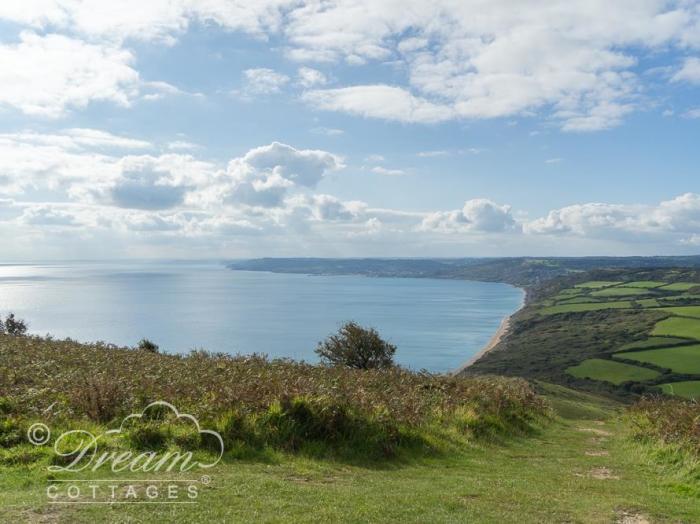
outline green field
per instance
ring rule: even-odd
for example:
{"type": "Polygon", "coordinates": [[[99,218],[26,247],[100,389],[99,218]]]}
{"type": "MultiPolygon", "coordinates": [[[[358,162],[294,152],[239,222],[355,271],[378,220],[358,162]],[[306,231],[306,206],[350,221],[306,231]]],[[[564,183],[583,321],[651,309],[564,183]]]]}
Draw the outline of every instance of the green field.
{"type": "Polygon", "coordinates": [[[619,301],[617,302],[582,303],[580,304],[562,304],[554,306],[546,307],[540,310],[541,314],[547,315],[560,313],[575,312],[582,312],[609,309],[619,309],[630,308],[632,304],[628,301],[619,301]]]}
{"type": "Polygon", "coordinates": [[[604,297],[627,296],[632,296],[647,295],[651,293],[649,290],[645,289],[638,288],[618,287],[613,287],[592,292],[590,295],[596,297],[604,297]]]}
{"type": "Polygon", "coordinates": [[[700,339],[700,320],[677,317],[671,317],[656,324],[654,329],[651,334],[655,336],[670,336],[691,338],[696,339],[700,339]]]}
{"type": "Polygon", "coordinates": [[[624,283],[624,287],[640,288],[644,288],[646,289],[659,287],[664,285],[667,283],[660,281],[635,281],[633,282],[628,282],[624,283]]]}
{"type": "Polygon", "coordinates": [[[662,308],[663,311],[667,311],[678,315],[697,318],[700,318],[700,306],[675,306],[673,307],[668,307],[662,308]]]}
{"type": "Polygon", "coordinates": [[[665,347],[667,347],[686,343],[690,342],[686,339],[667,337],[649,337],[647,339],[626,344],[620,348],[620,350],[641,349],[647,349],[665,347]]]}
{"type": "Polygon", "coordinates": [[[698,294],[680,294],[682,295],[668,296],[663,298],[666,300],[687,300],[689,299],[695,301],[700,301],[700,295],[698,294]]]}
{"type": "Polygon", "coordinates": [[[700,345],[689,345],[669,348],[619,353],[614,354],[614,358],[623,358],[653,364],[657,366],[670,369],[677,373],[696,374],[700,374],[700,345]]]}
{"type": "Polygon", "coordinates": [[[635,302],[644,308],[654,307],[658,307],[659,305],[658,301],[655,299],[642,299],[640,300],[636,300],[635,302]]]}
{"type": "Polygon", "coordinates": [[[596,299],[589,297],[591,296],[581,296],[570,298],[556,300],[558,304],[565,304],[588,303],[599,303],[596,299]]]}
{"type": "Polygon", "coordinates": [[[663,384],[660,386],[663,392],[667,394],[674,395],[690,399],[695,399],[700,400],[700,381],[686,381],[669,383],[663,384]]]}
{"type": "Polygon", "coordinates": [[[700,286],[700,283],[694,283],[680,282],[666,285],[659,288],[660,289],[668,291],[686,291],[694,287],[700,286]]]}
{"type": "Polygon", "coordinates": [[[600,359],[589,359],[582,362],[578,365],[567,369],[567,373],[578,378],[587,378],[610,382],[614,384],[619,384],[629,381],[642,381],[652,379],[660,374],[653,370],[613,361],[600,359]]]}
{"type": "Polygon", "coordinates": [[[579,288],[596,289],[608,287],[620,284],[623,282],[615,281],[589,281],[577,285],[574,287],[579,288]]]}

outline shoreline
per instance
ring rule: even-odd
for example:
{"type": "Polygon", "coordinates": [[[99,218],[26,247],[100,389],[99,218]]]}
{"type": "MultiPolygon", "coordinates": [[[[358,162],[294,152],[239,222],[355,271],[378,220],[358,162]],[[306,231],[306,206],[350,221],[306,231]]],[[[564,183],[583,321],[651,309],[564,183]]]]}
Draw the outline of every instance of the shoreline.
{"type": "Polygon", "coordinates": [[[509,332],[512,318],[525,307],[526,300],[525,296],[520,306],[517,310],[503,318],[498,328],[486,345],[455,370],[450,372],[450,375],[456,376],[468,368],[485,355],[496,347],[509,332]]]}

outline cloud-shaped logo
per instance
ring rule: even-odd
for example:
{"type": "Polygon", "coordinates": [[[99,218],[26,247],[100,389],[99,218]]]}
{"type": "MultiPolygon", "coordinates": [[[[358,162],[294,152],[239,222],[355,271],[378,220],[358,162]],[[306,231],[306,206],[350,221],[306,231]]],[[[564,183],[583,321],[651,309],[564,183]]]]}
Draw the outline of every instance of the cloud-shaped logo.
{"type": "Polygon", "coordinates": [[[104,435],[118,435],[123,433],[126,425],[135,420],[142,420],[150,408],[158,407],[165,407],[172,413],[177,420],[185,420],[193,424],[199,435],[207,435],[213,437],[218,444],[219,450],[217,457],[212,463],[205,463],[197,462],[197,465],[202,468],[210,468],[216,465],[222,459],[224,452],[224,441],[220,434],[214,430],[202,429],[196,417],[186,413],[182,413],[173,405],[165,401],[154,401],[146,406],[140,413],[136,413],[129,415],[122,420],[118,428],[106,431],[104,435]]]}

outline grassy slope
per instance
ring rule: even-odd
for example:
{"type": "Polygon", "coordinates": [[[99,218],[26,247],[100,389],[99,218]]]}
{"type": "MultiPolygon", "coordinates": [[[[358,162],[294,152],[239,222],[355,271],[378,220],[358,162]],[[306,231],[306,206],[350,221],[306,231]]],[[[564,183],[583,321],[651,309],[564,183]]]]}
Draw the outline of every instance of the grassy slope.
{"type": "Polygon", "coordinates": [[[650,363],[660,367],[670,369],[678,373],[695,374],[700,374],[700,345],[678,346],[677,347],[620,353],[615,355],[616,358],[622,358],[642,362],[650,363]]]}
{"type": "Polygon", "coordinates": [[[598,380],[604,380],[616,384],[620,384],[626,381],[641,381],[654,378],[660,374],[656,371],[640,367],[608,360],[598,359],[589,359],[576,366],[567,369],[567,372],[576,377],[581,378],[595,378],[598,380]]]}
{"type": "Polygon", "coordinates": [[[682,381],[673,383],[663,384],[661,387],[664,392],[670,394],[686,398],[700,400],[700,381],[682,381]]]}
{"type": "Polygon", "coordinates": [[[612,402],[556,386],[540,384],[562,417],[535,436],[498,445],[463,448],[438,456],[373,467],[364,467],[276,454],[264,460],[235,461],[220,466],[210,474],[214,482],[203,491],[199,504],[191,507],[132,506],[97,507],[47,507],[44,496],[45,474],[39,469],[7,468],[0,477],[0,521],[93,522],[171,522],[175,523],[236,521],[287,522],[519,522],[614,522],[626,514],[640,514],[657,521],[700,522],[700,503],[690,487],[660,476],[657,468],[624,439],[612,402]]]}

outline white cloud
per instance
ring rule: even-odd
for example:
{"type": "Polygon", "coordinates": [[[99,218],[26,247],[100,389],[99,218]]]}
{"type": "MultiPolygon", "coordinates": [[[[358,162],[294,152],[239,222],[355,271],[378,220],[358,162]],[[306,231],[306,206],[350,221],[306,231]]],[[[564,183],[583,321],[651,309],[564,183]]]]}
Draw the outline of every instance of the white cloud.
{"type": "Polygon", "coordinates": [[[690,109],[684,113],[683,114],[684,117],[692,119],[696,119],[700,118],[700,107],[696,108],[690,109]]]}
{"type": "Polygon", "coordinates": [[[450,155],[450,152],[446,150],[433,150],[429,151],[422,151],[417,153],[417,156],[423,158],[428,158],[448,156],[450,155]]]}
{"type": "Polygon", "coordinates": [[[695,84],[700,84],[700,58],[695,57],[685,58],[682,66],[672,77],[672,81],[683,81],[695,84]]]}
{"type": "Polygon", "coordinates": [[[481,232],[496,233],[517,230],[517,225],[512,215],[510,206],[497,204],[491,200],[480,198],[466,201],[464,207],[460,210],[432,213],[425,217],[420,226],[421,231],[434,231],[450,233],[469,232],[481,232]]]}
{"type": "Polygon", "coordinates": [[[263,95],[280,93],[282,89],[290,80],[288,76],[267,68],[255,68],[248,69],[243,72],[245,80],[243,91],[244,95],[263,95]]]}
{"type": "Polygon", "coordinates": [[[326,173],[344,168],[342,158],[327,152],[318,150],[298,150],[288,145],[277,142],[252,149],[242,157],[234,159],[228,164],[226,187],[221,190],[225,200],[254,206],[273,207],[281,206],[290,188],[314,188],[326,173]]]}
{"type": "Polygon", "coordinates": [[[302,67],[298,69],[298,83],[304,88],[308,88],[321,85],[325,85],[328,81],[327,77],[319,70],[308,67],[302,67]]]}
{"type": "Polygon", "coordinates": [[[525,224],[524,228],[527,233],[538,234],[552,234],[627,239],[646,235],[689,234],[697,234],[700,230],[700,194],[686,193],[671,200],[663,201],[657,205],[590,203],[573,205],[551,211],[545,216],[525,224]]]}
{"type": "Polygon", "coordinates": [[[558,164],[562,162],[562,159],[557,157],[553,157],[555,158],[550,158],[545,160],[544,162],[547,164],[558,164]]]}
{"type": "Polygon", "coordinates": [[[171,150],[192,150],[197,149],[201,146],[192,142],[181,140],[178,140],[167,143],[167,148],[171,150]]]}
{"type": "Polygon", "coordinates": [[[59,117],[72,108],[83,108],[93,101],[109,101],[126,107],[138,93],[139,75],[130,65],[133,60],[131,53],[117,47],[92,44],[55,34],[42,36],[29,32],[22,32],[19,44],[0,44],[0,105],[14,107],[27,114],[48,117],[59,117]]]}
{"type": "Polygon", "coordinates": [[[313,90],[303,93],[302,98],[314,108],[325,110],[341,111],[360,116],[378,118],[410,123],[433,123],[447,120],[453,117],[454,113],[449,107],[439,104],[435,104],[427,100],[414,96],[404,89],[397,87],[380,84],[348,87],[335,89],[313,90]]]}
{"type": "MultiPolygon", "coordinates": [[[[636,71],[638,54],[679,50],[689,55],[672,79],[698,83],[698,57],[693,55],[700,46],[700,11],[694,1],[620,0],[613,4],[599,0],[549,0],[518,10],[507,0],[473,0],[341,1],[258,0],[252,3],[223,0],[123,0],[109,3],[102,0],[28,0],[0,4],[0,18],[38,29],[62,32],[72,37],[49,35],[15,46],[4,44],[0,53],[0,103],[12,105],[28,113],[58,116],[73,106],[79,108],[93,100],[109,100],[125,105],[132,99],[139,83],[128,52],[120,47],[135,39],[171,44],[194,23],[213,24],[223,28],[279,40],[287,56],[295,60],[355,64],[386,62],[406,74],[392,85],[372,83],[320,90],[328,80],[325,74],[305,64],[299,69],[297,83],[309,91],[303,97],[311,104],[321,109],[410,123],[429,123],[457,119],[510,118],[537,114],[557,122],[565,131],[590,131],[614,127],[631,112],[645,106],[643,83],[636,71]],[[65,38],[49,47],[77,57],[71,62],[40,43],[47,38],[65,38]],[[50,71],[48,89],[41,81],[45,71],[50,71]],[[106,73],[99,82],[94,78],[96,69],[106,73]],[[78,79],[73,86],[67,79],[78,79]]],[[[250,94],[275,94],[291,81],[287,76],[265,68],[251,69],[250,94]]],[[[160,98],[161,92],[144,94],[145,99],[160,98]]]]}
{"type": "Polygon", "coordinates": [[[403,176],[407,174],[404,170],[398,169],[391,169],[380,166],[376,166],[371,169],[371,172],[377,174],[385,176],[403,176]]]}
{"type": "Polygon", "coordinates": [[[130,149],[147,149],[152,147],[151,142],[132,138],[120,136],[104,131],[86,128],[70,128],[51,134],[28,131],[0,134],[0,139],[10,140],[38,145],[57,146],[65,149],[78,150],[87,148],[130,149]]]}

